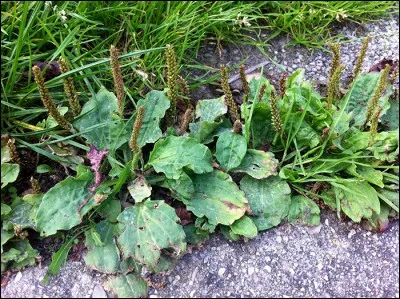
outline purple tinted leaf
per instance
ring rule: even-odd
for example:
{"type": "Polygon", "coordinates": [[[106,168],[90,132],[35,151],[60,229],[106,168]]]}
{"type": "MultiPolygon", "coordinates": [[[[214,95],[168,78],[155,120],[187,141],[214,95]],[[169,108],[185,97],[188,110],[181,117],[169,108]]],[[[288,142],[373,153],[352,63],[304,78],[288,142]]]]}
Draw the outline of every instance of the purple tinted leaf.
{"type": "MultiPolygon", "coordinates": [[[[59,64],[57,61],[53,61],[49,63],[44,62],[40,61],[38,61],[34,63],[33,62],[32,66],[38,66],[42,72],[44,70],[46,66],[48,66],[44,75],[45,82],[51,79],[60,75],[61,73],[59,64]]],[[[25,72],[24,75],[25,77],[29,77],[30,76],[29,72],[25,72]]],[[[32,76],[33,77],[34,77],[33,73],[32,76]]]]}
{"type": "Polygon", "coordinates": [[[103,177],[101,172],[100,171],[100,167],[103,160],[106,154],[108,154],[109,150],[103,150],[99,151],[94,145],[90,145],[90,151],[88,152],[87,157],[90,161],[91,165],[91,169],[95,172],[95,181],[94,185],[90,186],[89,189],[91,191],[95,191],[96,188],[101,184],[102,180],[103,177]]]}

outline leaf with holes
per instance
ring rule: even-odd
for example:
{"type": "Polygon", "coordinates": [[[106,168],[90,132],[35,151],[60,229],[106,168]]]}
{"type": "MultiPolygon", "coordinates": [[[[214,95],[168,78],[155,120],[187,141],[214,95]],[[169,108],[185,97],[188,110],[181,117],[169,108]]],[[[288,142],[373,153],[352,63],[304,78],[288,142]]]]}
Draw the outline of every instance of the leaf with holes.
{"type": "Polygon", "coordinates": [[[87,246],[88,250],[85,260],[86,264],[90,267],[98,271],[105,273],[115,273],[119,270],[120,264],[119,250],[118,249],[114,237],[116,234],[116,224],[112,224],[106,220],[105,220],[93,226],[96,232],[97,232],[103,245],[99,246],[91,233],[90,229],[85,232],[86,240],[85,245],[87,246]]]}
{"type": "Polygon", "coordinates": [[[253,212],[254,216],[253,220],[259,230],[264,230],[279,225],[282,220],[287,216],[291,200],[291,190],[288,184],[279,177],[274,176],[265,179],[257,180],[247,175],[240,181],[240,187],[244,192],[249,202],[250,208],[253,212]]]}
{"type": "Polygon", "coordinates": [[[223,224],[224,225],[231,225],[236,220],[242,217],[248,207],[248,202],[244,194],[232,180],[230,176],[224,172],[216,170],[210,173],[192,176],[195,192],[193,196],[186,204],[188,210],[193,212],[197,217],[201,217],[205,216],[211,225],[223,224]]]}
{"type": "Polygon", "coordinates": [[[126,225],[118,239],[118,243],[123,254],[126,258],[130,256],[142,264],[151,268],[155,268],[159,260],[162,249],[173,249],[175,257],[183,254],[186,248],[185,235],[181,225],[179,225],[179,219],[175,213],[175,210],[163,201],[155,200],[146,200],[133,206],[126,208],[117,218],[119,222],[126,225]]]}
{"type": "Polygon", "coordinates": [[[248,149],[240,165],[232,170],[232,172],[245,173],[257,179],[261,179],[266,178],[272,175],[277,175],[278,161],[274,157],[273,153],[252,149],[248,149]]]}
{"type": "Polygon", "coordinates": [[[247,150],[247,143],[245,137],[242,136],[233,132],[225,132],[219,136],[216,146],[216,157],[219,162],[221,167],[227,171],[238,166],[239,166],[245,155],[247,150]]]}
{"type": "Polygon", "coordinates": [[[184,168],[190,169],[199,174],[213,171],[212,164],[212,156],[210,150],[205,146],[199,143],[196,139],[182,136],[170,136],[165,139],[159,141],[154,146],[154,148],[150,155],[148,164],[154,167],[157,172],[163,172],[168,179],[179,179],[182,174],[184,168]]]}
{"type": "Polygon", "coordinates": [[[128,187],[127,187],[130,194],[135,201],[135,203],[141,202],[145,199],[150,197],[152,188],[147,182],[143,175],[139,174],[138,174],[137,178],[134,180],[128,183],[128,187]]]}

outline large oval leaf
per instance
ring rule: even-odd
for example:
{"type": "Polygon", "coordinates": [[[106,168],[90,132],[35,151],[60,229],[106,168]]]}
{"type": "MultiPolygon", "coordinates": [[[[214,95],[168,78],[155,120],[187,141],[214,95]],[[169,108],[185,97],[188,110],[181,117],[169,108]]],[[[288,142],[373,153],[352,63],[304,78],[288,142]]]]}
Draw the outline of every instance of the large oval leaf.
{"type": "Polygon", "coordinates": [[[137,103],[137,107],[144,106],[144,114],[141,127],[138,138],[138,143],[139,147],[143,147],[146,143],[154,143],[162,136],[162,132],[159,126],[160,121],[164,116],[166,112],[170,106],[170,102],[167,97],[165,91],[153,90],[146,94],[146,98],[141,100],[137,103]]]}
{"type": "Polygon", "coordinates": [[[156,143],[152,152],[151,152],[148,164],[153,166],[156,172],[163,172],[168,179],[179,179],[183,171],[183,168],[188,168],[199,174],[209,172],[213,170],[212,165],[212,156],[210,150],[205,146],[199,143],[196,139],[182,136],[170,136],[163,140],[160,140],[156,143]]]}
{"type": "Polygon", "coordinates": [[[196,117],[199,117],[201,121],[213,122],[217,118],[227,113],[227,108],[224,101],[224,97],[219,97],[221,98],[204,100],[199,101],[197,105],[196,106],[196,117]]]}
{"type": "Polygon", "coordinates": [[[272,175],[277,175],[278,161],[275,159],[273,154],[269,152],[259,151],[261,150],[248,149],[240,165],[232,170],[233,172],[246,173],[255,178],[258,179],[266,178],[272,175]]]}
{"type": "Polygon", "coordinates": [[[270,177],[266,179],[258,180],[246,175],[240,182],[240,187],[245,193],[250,205],[250,207],[254,215],[254,221],[259,231],[260,230],[264,230],[279,225],[282,219],[286,217],[288,213],[291,200],[290,195],[291,191],[289,186],[285,181],[278,177],[270,177]]]}
{"type": "Polygon", "coordinates": [[[57,184],[46,193],[43,198],[36,215],[36,223],[37,227],[40,231],[42,236],[48,236],[54,234],[59,230],[65,229],[66,230],[78,225],[82,221],[81,217],[87,213],[96,204],[93,198],[93,194],[90,193],[89,186],[92,180],[81,180],[71,177],[69,177],[57,184]]]}
{"type": "Polygon", "coordinates": [[[230,225],[236,220],[242,217],[248,207],[248,202],[243,191],[241,191],[233,181],[229,175],[223,172],[215,170],[211,173],[200,175],[194,175],[192,178],[194,186],[195,192],[192,198],[187,203],[187,209],[193,212],[197,217],[201,217],[205,216],[210,224],[215,225],[219,224],[230,225]]]}
{"type": "Polygon", "coordinates": [[[247,149],[247,145],[245,137],[242,136],[233,132],[225,132],[219,136],[216,146],[216,155],[217,159],[220,163],[221,167],[227,171],[235,167],[239,166],[246,153],[247,149]]]}
{"type": "Polygon", "coordinates": [[[164,201],[154,200],[147,200],[126,209],[118,216],[117,220],[126,226],[118,239],[121,250],[125,258],[132,257],[142,264],[151,268],[155,268],[160,257],[161,249],[171,248],[175,250],[175,255],[179,256],[183,253],[186,247],[185,236],[182,226],[178,224],[180,220],[177,216],[174,209],[168,205],[164,201]]]}

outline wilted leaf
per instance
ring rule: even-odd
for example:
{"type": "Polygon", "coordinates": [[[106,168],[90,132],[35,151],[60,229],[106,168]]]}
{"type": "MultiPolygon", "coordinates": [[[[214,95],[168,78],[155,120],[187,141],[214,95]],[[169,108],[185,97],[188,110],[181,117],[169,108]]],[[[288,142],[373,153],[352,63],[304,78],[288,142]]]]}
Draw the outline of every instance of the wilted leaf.
{"type": "Polygon", "coordinates": [[[109,279],[106,284],[106,288],[113,292],[120,298],[142,298],[147,297],[148,287],[146,281],[138,274],[129,274],[127,275],[120,275],[116,277],[109,279]]]}
{"type": "Polygon", "coordinates": [[[301,195],[296,196],[292,197],[288,215],[288,221],[293,224],[299,224],[313,226],[320,224],[320,210],[318,206],[315,202],[310,199],[306,197],[301,195]]]}
{"type": "Polygon", "coordinates": [[[233,172],[246,173],[255,178],[258,179],[266,178],[272,175],[277,175],[278,161],[274,157],[272,153],[252,149],[248,149],[240,165],[237,167],[231,170],[233,172]]]}
{"type": "Polygon", "coordinates": [[[161,249],[173,248],[176,256],[182,255],[186,247],[185,239],[185,235],[181,225],[179,225],[179,219],[175,213],[174,209],[163,202],[158,200],[147,200],[127,208],[118,216],[118,221],[126,226],[118,238],[118,242],[125,258],[130,256],[144,265],[155,268],[161,253],[161,249]]]}
{"type": "Polygon", "coordinates": [[[230,225],[236,220],[242,217],[248,207],[248,202],[243,193],[232,180],[230,176],[223,172],[214,170],[213,172],[201,175],[194,175],[192,178],[194,186],[195,192],[193,196],[186,204],[188,210],[193,212],[197,217],[201,217],[205,216],[210,224],[215,225],[219,224],[230,225]]]}
{"type": "Polygon", "coordinates": [[[210,150],[205,146],[199,143],[196,139],[182,136],[177,137],[175,136],[170,136],[165,139],[160,140],[156,143],[152,152],[151,152],[148,164],[153,166],[156,172],[163,172],[168,179],[179,179],[183,172],[184,167],[192,170],[196,173],[204,173],[212,171],[212,156],[210,150]]]}
{"type": "Polygon", "coordinates": [[[139,174],[138,174],[137,178],[132,181],[128,183],[128,187],[127,187],[130,194],[135,201],[135,203],[141,202],[145,199],[150,197],[152,188],[147,182],[143,175],[139,174]]]}
{"type": "Polygon", "coordinates": [[[88,188],[92,191],[95,191],[97,187],[101,184],[102,180],[102,173],[100,172],[100,168],[103,160],[106,154],[107,155],[109,151],[110,150],[103,150],[99,151],[94,145],[90,145],[90,150],[87,154],[87,158],[89,159],[91,164],[91,168],[95,174],[95,180],[94,185],[93,185],[88,188]]]}
{"type": "Polygon", "coordinates": [[[245,137],[242,136],[233,132],[225,132],[219,136],[216,146],[216,157],[219,162],[221,167],[227,171],[240,165],[240,164],[246,153],[247,149],[247,145],[245,137]]]}
{"type": "Polygon", "coordinates": [[[389,215],[390,209],[386,204],[382,203],[381,204],[380,209],[380,213],[373,212],[372,216],[369,218],[364,220],[362,224],[364,228],[371,231],[378,232],[382,232],[386,231],[389,227],[389,215]]]}
{"type": "Polygon", "coordinates": [[[291,192],[289,185],[279,177],[270,177],[265,179],[257,180],[247,175],[240,181],[240,187],[244,192],[249,202],[250,208],[254,215],[253,220],[259,230],[264,230],[279,225],[282,220],[287,216],[291,200],[290,196],[291,192]]]}

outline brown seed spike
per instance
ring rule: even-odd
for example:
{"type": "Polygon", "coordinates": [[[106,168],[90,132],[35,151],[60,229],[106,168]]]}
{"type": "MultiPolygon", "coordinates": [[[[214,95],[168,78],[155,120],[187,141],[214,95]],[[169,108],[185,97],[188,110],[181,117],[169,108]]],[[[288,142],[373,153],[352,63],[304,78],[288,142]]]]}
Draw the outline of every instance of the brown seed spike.
{"type": "Polygon", "coordinates": [[[129,144],[132,151],[136,153],[138,153],[140,149],[137,141],[139,136],[139,133],[141,128],[144,115],[144,108],[143,106],[139,106],[137,110],[137,115],[135,120],[134,125],[129,144]]]}
{"type": "Polygon", "coordinates": [[[237,134],[239,133],[242,127],[242,122],[241,124],[240,120],[236,120],[234,123],[233,128],[233,132],[237,134]]]}
{"type": "Polygon", "coordinates": [[[240,116],[236,105],[233,99],[232,93],[229,86],[228,79],[228,72],[224,64],[220,66],[221,76],[221,86],[224,92],[225,96],[225,103],[228,108],[228,111],[233,122],[237,120],[240,120],[240,116]]]}
{"type": "Polygon", "coordinates": [[[187,109],[183,117],[179,132],[181,136],[185,133],[188,127],[190,121],[192,117],[192,109],[188,108],[190,109],[187,109]]]}
{"type": "Polygon", "coordinates": [[[125,97],[124,88],[124,83],[122,73],[119,62],[118,57],[118,51],[116,47],[112,45],[111,44],[110,51],[110,62],[112,73],[114,80],[114,84],[117,98],[118,102],[118,112],[121,117],[123,116],[124,102],[124,95],[125,97]]]}
{"type": "MultiPolygon", "coordinates": [[[[79,103],[77,94],[75,90],[75,88],[72,77],[67,77],[63,79],[64,86],[64,90],[67,96],[69,104],[71,108],[73,115],[75,116],[79,115],[81,108],[79,103]]],[[[69,69],[68,65],[64,59],[60,58],[59,62],[61,73],[63,74],[69,71],[69,69]]]]}

